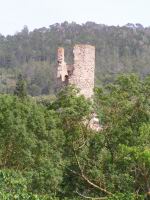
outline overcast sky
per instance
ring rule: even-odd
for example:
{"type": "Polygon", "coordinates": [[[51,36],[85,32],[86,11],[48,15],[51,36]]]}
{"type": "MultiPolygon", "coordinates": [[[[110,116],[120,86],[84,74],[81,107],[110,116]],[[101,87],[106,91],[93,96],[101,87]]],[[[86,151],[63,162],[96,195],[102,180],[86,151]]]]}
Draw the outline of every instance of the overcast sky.
{"type": "Polygon", "coordinates": [[[72,22],[83,23],[87,21],[95,21],[93,22],[109,25],[124,25],[128,23],[140,23],[146,26],[150,26],[150,0],[0,0],[0,33],[5,35],[8,34],[13,34],[18,31],[22,29],[24,25],[28,26],[29,30],[33,30],[34,28],[47,27],[50,25],[58,22],[59,23],[65,21],[72,22]]]}

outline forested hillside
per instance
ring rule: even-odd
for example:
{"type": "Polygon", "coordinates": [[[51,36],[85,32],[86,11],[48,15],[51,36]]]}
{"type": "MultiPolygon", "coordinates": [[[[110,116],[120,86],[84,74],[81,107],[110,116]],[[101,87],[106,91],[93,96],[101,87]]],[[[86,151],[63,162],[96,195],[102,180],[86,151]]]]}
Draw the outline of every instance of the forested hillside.
{"type": "Polygon", "coordinates": [[[0,36],[0,93],[9,93],[13,92],[16,83],[16,79],[19,73],[22,73],[27,82],[29,95],[30,94],[34,96],[37,95],[53,93],[54,89],[54,77],[56,54],[57,47],[61,46],[65,47],[66,53],[66,59],[69,64],[72,60],[72,47],[77,43],[87,43],[96,46],[96,84],[99,85],[103,81],[110,81],[114,76],[116,74],[124,72],[138,72],[142,77],[150,73],[150,28],[145,28],[139,24],[133,25],[132,23],[122,27],[108,26],[91,22],[80,25],[73,22],[74,23],[63,22],[65,23],[52,25],[48,28],[40,28],[30,32],[27,27],[24,27],[22,31],[12,36],[9,35],[5,37],[1,34],[0,36]]]}

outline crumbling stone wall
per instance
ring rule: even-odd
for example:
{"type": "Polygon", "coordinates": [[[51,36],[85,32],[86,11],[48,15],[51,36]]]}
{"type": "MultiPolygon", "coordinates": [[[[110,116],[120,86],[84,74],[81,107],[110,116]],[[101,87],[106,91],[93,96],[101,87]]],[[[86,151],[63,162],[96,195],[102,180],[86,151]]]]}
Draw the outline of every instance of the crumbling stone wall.
{"type": "Polygon", "coordinates": [[[73,50],[74,57],[74,61],[73,65],[68,65],[65,63],[64,54],[64,49],[62,48],[58,48],[57,61],[57,78],[59,85],[69,84],[73,84],[74,85],[78,88],[80,89],[80,93],[84,95],[87,98],[91,98],[93,94],[94,85],[94,81],[95,61],[95,47],[90,45],[79,45],[75,45],[75,46],[73,50]]]}
{"type": "Polygon", "coordinates": [[[63,83],[65,81],[65,77],[68,76],[67,66],[65,61],[64,58],[64,48],[58,48],[57,57],[57,78],[60,79],[63,83]]]}

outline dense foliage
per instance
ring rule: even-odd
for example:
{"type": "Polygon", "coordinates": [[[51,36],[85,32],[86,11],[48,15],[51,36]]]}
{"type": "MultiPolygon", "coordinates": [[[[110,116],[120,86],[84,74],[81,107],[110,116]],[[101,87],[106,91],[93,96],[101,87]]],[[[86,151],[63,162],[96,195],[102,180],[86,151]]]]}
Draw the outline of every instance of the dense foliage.
{"type": "Polygon", "coordinates": [[[53,92],[55,87],[54,76],[56,57],[56,51],[59,45],[65,47],[66,56],[66,60],[68,64],[72,62],[72,49],[75,43],[81,43],[96,45],[96,84],[100,85],[101,81],[110,81],[114,76],[116,74],[124,72],[138,72],[142,77],[150,73],[150,55],[149,57],[150,49],[150,28],[145,28],[139,24],[133,25],[132,23],[122,27],[107,26],[90,22],[81,25],[74,23],[63,22],[65,23],[51,25],[49,28],[40,28],[30,32],[26,26],[19,32],[12,36],[9,35],[5,37],[0,34],[0,73],[1,79],[0,92],[6,93],[13,93],[15,83],[19,73],[23,74],[27,81],[27,87],[28,91],[33,97],[42,94],[48,94],[53,92]]]}
{"type": "Polygon", "coordinates": [[[77,95],[78,91],[70,86],[60,91],[56,98],[48,102],[40,101],[36,102],[35,98],[27,96],[23,98],[19,95],[0,95],[0,199],[5,200],[21,199],[38,200],[72,200],[85,199],[128,200],[138,200],[149,199],[150,189],[150,89],[150,76],[143,80],[133,74],[127,76],[123,75],[118,78],[111,84],[107,84],[102,88],[96,88],[94,104],[84,98],[83,96],[77,95]],[[103,130],[97,132],[90,130],[85,122],[90,118],[90,114],[94,109],[97,110],[103,130]]]}

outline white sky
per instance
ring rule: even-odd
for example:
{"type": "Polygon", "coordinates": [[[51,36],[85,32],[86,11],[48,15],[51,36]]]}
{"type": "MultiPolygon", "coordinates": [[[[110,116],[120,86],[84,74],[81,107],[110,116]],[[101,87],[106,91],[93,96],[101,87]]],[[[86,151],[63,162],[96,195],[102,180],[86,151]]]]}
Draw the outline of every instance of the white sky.
{"type": "Polygon", "coordinates": [[[8,34],[13,34],[17,31],[20,31],[24,25],[28,26],[29,30],[33,30],[34,28],[47,27],[50,25],[58,22],[59,23],[65,21],[72,22],[83,23],[87,21],[95,21],[93,22],[109,25],[124,25],[128,23],[140,23],[146,26],[150,26],[150,0],[0,0],[0,33],[5,35],[8,34]]]}

